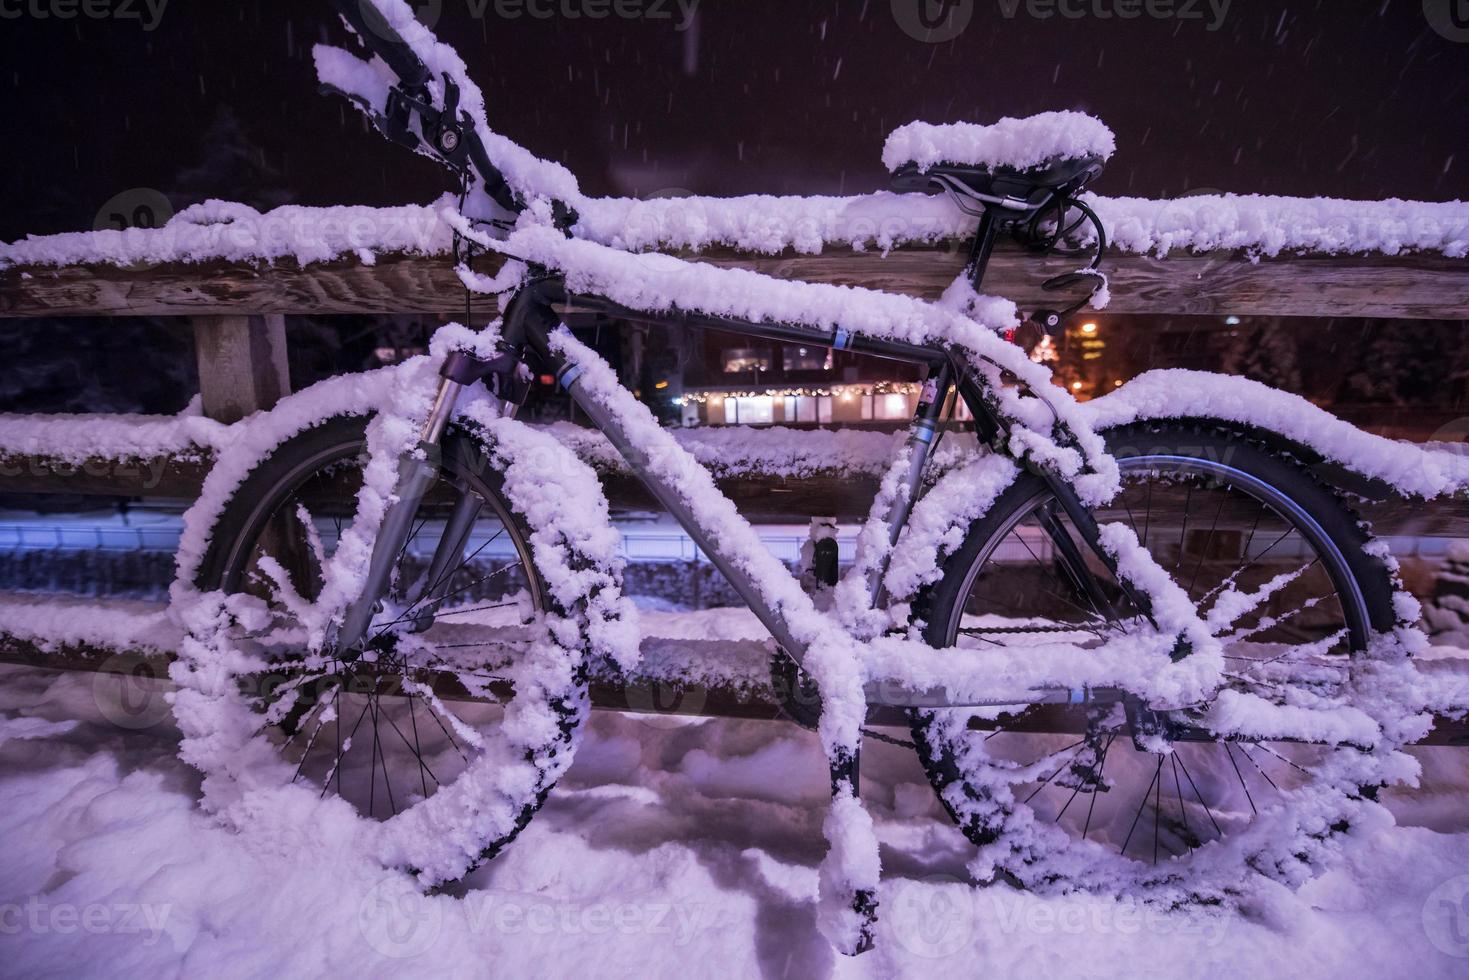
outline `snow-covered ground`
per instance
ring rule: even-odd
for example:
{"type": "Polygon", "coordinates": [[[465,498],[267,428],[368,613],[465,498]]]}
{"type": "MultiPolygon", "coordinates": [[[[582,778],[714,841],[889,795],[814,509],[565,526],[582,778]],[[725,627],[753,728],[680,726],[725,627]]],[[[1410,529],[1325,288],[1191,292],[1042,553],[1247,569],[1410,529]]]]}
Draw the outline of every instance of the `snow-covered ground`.
{"type": "MultiPolygon", "coordinates": [[[[817,736],[782,722],[693,720],[596,712],[571,772],[521,838],[452,894],[421,896],[410,880],[363,857],[329,803],[313,814],[261,814],[247,832],[225,830],[196,808],[199,776],[176,757],[178,735],[158,688],[116,677],[0,667],[0,840],[0,933],[6,936],[1,974],[10,976],[309,975],[399,976],[564,975],[723,976],[929,975],[1338,976],[1463,976],[1469,967],[1469,760],[1456,748],[1421,749],[1426,785],[1389,801],[1400,825],[1362,828],[1349,843],[1343,865],[1294,894],[1263,882],[1241,913],[1169,912],[1088,896],[1040,897],[1003,885],[975,886],[964,871],[972,848],[942,814],[911,751],[878,743],[864,749],[863,786],[882,844],[881,924],[876,951],[851,960],[836,955],[814,927],[817,865],[826,847],[820,827],[829,802],[825,760],[817,736]]],[[[748,613],[719,611],[667,619],[663,633],[749,633],[748,613]]]]}

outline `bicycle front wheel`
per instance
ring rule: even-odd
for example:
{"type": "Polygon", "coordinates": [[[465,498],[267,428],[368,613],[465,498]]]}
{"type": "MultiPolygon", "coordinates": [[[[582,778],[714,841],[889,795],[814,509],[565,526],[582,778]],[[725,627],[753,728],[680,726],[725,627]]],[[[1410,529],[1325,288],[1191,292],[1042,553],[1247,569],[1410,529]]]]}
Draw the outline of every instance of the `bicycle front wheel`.
{"type": "MultiPolygon", "coordinates": [[[[517,691],[510,678],[517,663],[546,648],[544,616],[559,613],[532,561],[530,524],[505,493],[504,463],[464,430],[451,429],[442,442],[442,466],[397,557],[390,592],[381,599],[365,640],[352,650],[312,649],[302,616],[324,589],[323,570],[350,536],[369,459],[364,417],[338,417],[306,431],[278,447],[256,467],[219,512],[194,584],[202,594],[219,596],[223,614],[196,638],[227,656],[193,666],[203,682],[214,682],[211,710],[231,712],[226,720],[254,732],[241,752],[190,752],[210,776],[247,786],[304,787],[321,797],[337,797],[381,828],[404,863],[432,881],[460,876],[507,845],[527,824],[552,787],[588,709],[585,669],[573,670],[568,691],[554,696],[538,681],[529,692],[517,691]],[[529,708],[540,720],[536,745],[504,735],[511,700],[550,698],[529,708]],[[507,775],[506,770],[529,764],[536,770],[530,779],[507,775]],[[219,692],[216,673],[227,671],[229,692],[219,692]],[[454,548],[443,545],[460,514],[454,548]]],[[[206,744],[214,735],[183,712],[184,733],[206,744]]]]}

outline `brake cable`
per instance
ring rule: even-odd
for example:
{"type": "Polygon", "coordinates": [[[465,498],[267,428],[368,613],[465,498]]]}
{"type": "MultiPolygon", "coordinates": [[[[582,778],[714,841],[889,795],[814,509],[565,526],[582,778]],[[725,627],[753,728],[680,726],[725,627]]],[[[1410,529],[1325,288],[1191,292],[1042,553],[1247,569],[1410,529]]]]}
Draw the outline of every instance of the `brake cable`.
{"type": "Polygon", "coordinates": [[[1107,236],[1100,218],[1092,208],[1078,198],[1068,195],[1058,195],[1053,205],[1041,209],[1023,226],[1017,226],[1012,233],[1018,242],[1028,249],[1047,255],[1075,255],[1080,251],[1068,248],[1065,244],[1084,223],[1089,222],[1095,230],[1095,253],[1090,263],[1081,269],[1053,277],[1042,283],[1042,289],[1049,292],[1065,289],[1084,281],[1092,281],[1092,288],[1084,297],[1059,310],[1038,309],[1028,317],[1048,334],[1055,334],[1066,319],[1090,303],[1099,291],[1107,286],[1107,278],[1099,270],[1107,245],[1107,236]],[[1042,219],[1055,212],[1055,228],[1049,232],[1041,232],[1042,219]],[[1074,208],[1081,216],[1067,225],[1067,215],[1074,208]]]}

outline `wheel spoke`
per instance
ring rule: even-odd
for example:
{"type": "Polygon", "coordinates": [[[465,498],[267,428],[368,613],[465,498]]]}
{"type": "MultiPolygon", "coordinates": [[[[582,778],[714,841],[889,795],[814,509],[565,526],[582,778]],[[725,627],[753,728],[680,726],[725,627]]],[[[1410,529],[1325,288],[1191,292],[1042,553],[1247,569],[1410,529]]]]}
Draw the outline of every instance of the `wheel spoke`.
{"type": "Polygon", "coordinates": [[[1152,792],[1154,786],[1160,778],[1163,757],[1160,755],[1152,778],[1142,796],[1136,813],[1128,834],[1121,848],[1121,853],[1125,854],[1147,802],[1148,797],[1152,792]]]}
{"type": "Polygon", "coordinates": [[[1219,518],[1222,513],[1224,505],[1228,498],[1227,494],[1220,493],[1220,500],[1209,531],[1196,563],[1188,586],[1185,592],[1191,594],[1195,586],[1204,561],[1217,531],[1219,518]]]}
{"type": "Polygon", "coordinates": [[[1105,785],[1103,779],[1107,757],[1113,742],[1118,736],[1114,733],[1108,740],[1104,747],[1098,769],[1098,785],[1091,794],[1091,799],[1089,803],[1087,816],[1083,827],[1082,836],[1083,840],[1087,837],[1094,810],[1097,797],[1101,794],[1102,788],[1105,785]]]}
{"type": "MultiPolygon", "coordinates": [[[[1063,602],[1079,612],[1083,616],[1115,630],[1115,625],[1107,621],[1094,607],[1090,611],[1056,591],[1048,589],[1047,594],[1063,602]]],[[[1064,585],[1068,584],[1052,571],[1050,566],[1043,562],[1021,535],[1016,533],[1017,538],[1031,555],[1038,565],[1059,583],[1064,585]]]]}
{"type": "MultiPolygon", "coordinates": [[[[1062,761],[1061,765],[1053,772],[1025,798],[1024,803],[1028,803],[1058,775],[1066,766],[1070,758],[1062,761]]],[[[1072,756],[1079,754],[1080,748],[1085,742],[1085,738],[1036,761],[1039,763],[1074,748],[1076,749],[1072,756]]]]}
{"type": "Polygon", "coordinates": [[[1191,501],[1193,490],[1193,484],[1191,480],[1186,486],[1186,497],[1180,534],[1179,552],[1178,557],[1174,563],[1172,570],[1176,572],[1181,564],[1186,550],[1186,539],[1188,527],[1188,520],[1191,509],[1191,501]]]}
{"type": "Polygon", "coordinates": [[[1260,774],[1272,788],[1279,792],[1279,788],[1271,778],[1258,763],[1249,753],[1247,748],[1244,743],[1240,743],[1239,746],[1241,752],[1251,763],[1260,774]]]}
{"type": "Polygon", "coordinates": [[[1194,850],[1191,842],[1193,835],[1189,827],[1184,798],[1182,793],[1175,747],[1175,752],[1170,755],[1171,766],[1174,778],[1176,794],[1179,804],[1181,820],[1184,828],[1186,845],[1189,851],[1194,850]]]}
{"type": "Polygon", "coordinates": [[[1258,811],[1240,770],[1234,758],[1231,746],[1228,740],[1224,740],[1222,743],[1225,749],[1232,767],[1238,778],[1240,784],[1245,793],[1248,802],[1253,813],[1258,814],[1258,811]]]}
{"type": "Polygon", "coordinates": [[[1175,750],[1175,756],[1200,805],[1204,807],[1206,813],[1217,834],[1222,837],[1223,832],[1212,814],[1212,810],[1203,799],[1193,778],[1187,768],[1186,763],[1182,758],[1181,753],[1175,750]]]}

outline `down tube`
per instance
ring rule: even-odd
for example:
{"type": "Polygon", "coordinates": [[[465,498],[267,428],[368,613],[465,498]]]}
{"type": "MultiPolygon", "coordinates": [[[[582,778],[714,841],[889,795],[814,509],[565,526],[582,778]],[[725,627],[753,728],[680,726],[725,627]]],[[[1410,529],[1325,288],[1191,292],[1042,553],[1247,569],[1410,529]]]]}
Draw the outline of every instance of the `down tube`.
{"type": "Polygon", "coordinates": [[[658,501],[679,523],[786,652],[800,664],[807,648],[794,638],[783,616],[769,606],[755,582],[745,570],[730,563],[721,553],[719,546],[702,526],[686,501],[648,466],[646,454],[634,446],[627,430],[618,416],[584,391],[577,368],[570,366],[563,368],[558,379],[578,406],[608,439],[658,501]]]}

